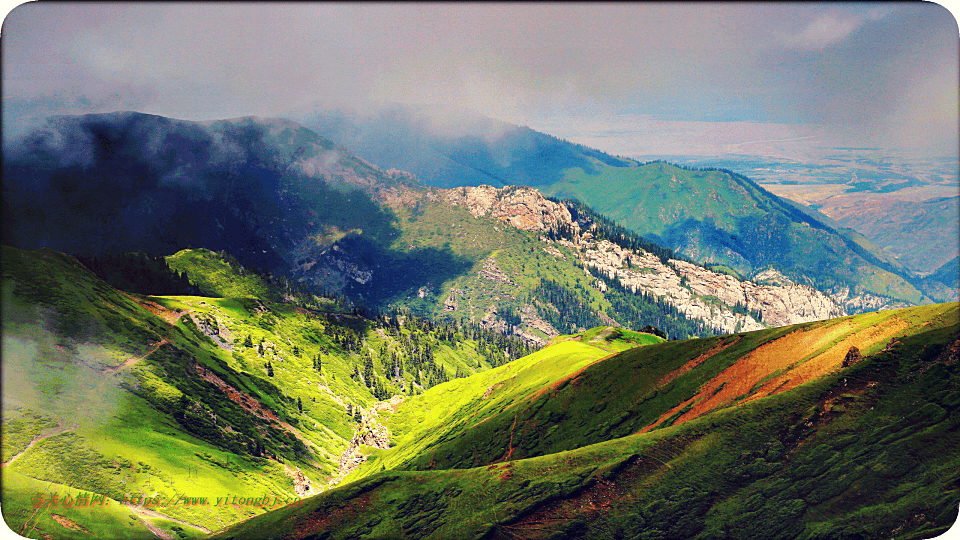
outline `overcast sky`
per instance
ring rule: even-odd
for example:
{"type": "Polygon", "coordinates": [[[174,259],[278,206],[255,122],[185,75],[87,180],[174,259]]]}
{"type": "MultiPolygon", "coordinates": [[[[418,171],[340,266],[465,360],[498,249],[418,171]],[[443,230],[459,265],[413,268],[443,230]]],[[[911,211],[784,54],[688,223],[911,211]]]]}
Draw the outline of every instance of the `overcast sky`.
{"type": "Polygon", "coordinates": [[[956,155],[958,143],[958,27],[950,11],[931,3],[609,4],[361,4],[337,3],[165,4],[161,3],[67,4],[24,4],[9,14],[3,25],[3,98],[5,130],[37,115],[129,109],[187,119],[201,120],[249,115],[276,116],[316,104],[366,106],[371,102],[423,103],[458,106],[574,140],[589,140],[614,153],[681,153],[694,148],[745,148],[760,140],[794,140],[826,145],[906,147],[925,154],[956,155]]]}

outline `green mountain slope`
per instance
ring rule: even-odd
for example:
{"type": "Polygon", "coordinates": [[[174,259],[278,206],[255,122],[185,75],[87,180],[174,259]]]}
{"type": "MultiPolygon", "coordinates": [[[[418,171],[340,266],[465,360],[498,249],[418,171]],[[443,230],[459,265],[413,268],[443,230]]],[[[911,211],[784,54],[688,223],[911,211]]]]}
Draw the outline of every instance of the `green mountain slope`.
{"type": "Polygon", "coordinates": [[[3,247],[3,512],[8,525],[30,536],[130,538],[183,533],[191,538],[264,511],[264,505],[216,505],[217,496],[267,494],[289,500],[323,490],[325,483],[339,474],[340,458],[354,436],[362,410],[393,394],[416,393],[437,383],[506,362],[510,351],[524,352],[523,344],[475,327],[437,324],[400,313],[371,319],[347,311],[332,298],[308,297],[248,274],[244,280],[226,260],[212,252],[185,253],[172,259],[204,289],[215,283],[232,283],[234,293],[265,292],[264,299],[242,295],[227,298],[196,296],[160,297],[125,293],[106,284],[71,257],[49,250],[30,252],[3,247]],[[113,505],[109,513],[49,503],[54,491],[60,497],[85,493],[113,505]],[[183,501],[180,496],[206,500],[206,504],[183,501]],[[291,296],[287,304],[269,299],[291,296]]]}
{"type": "Polygon", "coordinates": [[[138,282],[146,294],[157,294],[141,271],[167,278],[174,290],[185,291],[182,279],[147,261],[193,248],[228,253],[247,274],[234,279],[207,265],[192,272],[177,258],[168,261],[213,296],[263,296],[265,290],[251,276],[270,273],[280,280],[303,281],[326,295],[344,295],[355,304],[383,310],[406,307],[423,316],[443,316],[448,323],[481,324],[508,334],[519,326],[530,341],[544,341],[555,335],[608,323],[640,328],[653,324],[674,338],[709,334],[722,327],[705,316],[689,321],[680,305],[637,295],[600,294],[576,258],[548,255],[539,230],[521,230],[493,217],[476,216],[465,206],[450,203],[451,193],[422,187],[403,172],[378,170],[301,125],[286,120],[246,118],[211,122],[187,122],[135,112],[53,118],[45,128],[9,143],[4,162],[4,240],[23,250],[46,247],[68,251],[87,261],[93,270],[116,284],[138,282]],[[142,251],[149,256],[135,264],[118,258],[125,251],[142,251]],[[65,192],[69,197],[37,196],[65,192]]]}
{"type": "Polygon", "coordinates": [[[916,304],[925,298],[905,277],[906,271],[876,256],[878,251],[864,239],[845,236],[820,220],[769,193],[744,177],[724,171],[696,171],[658,162],[630,168],[604,168],[598,173],[570,170],[563,181],[544,188],[547,193],[578,198],[615,220],[701,263],[725,265],[747,276],[771,266],[797,280],[808,279],[822,290],[837,291],[843,288],[916,304]]]}
{"type": "MultiPolygon", "coordinates": [[[[396,167],[412,172],[431,187],[524,185],[535,187],[549,195],[576,198],[618,222],[699,263],[727,267],[748,278],[771,267],[799,282],[808,282],[835,295],[851,313],[927,302],[924,285],[899,263],[861,236],[830,224],[828,219],[811,209],[800,209],[763,189],[745,177],[724,171],[689,170],[663,163],[642,164],[578,145],[526,128],[485,119],[473,114],[410,109],[399,106],[376,113],[318,112],[301,115],[300,120],[311,129],[335,139],[359,156],[385,168],[396,167]]],[[[941,290],[929,289],[934,298],[942,298],[941,290]]]]}
{"type": "MultiPolygon", "coordinates": [[[[397,447],[378,452],[361,480],[228,529],[213,538],[554,538],[930,538],[949,528],[957,517],[960,459],[956,408],[960,400],[960,306],[952,303],[870,314],[738,335],[642,346],[593,362],[575,373],[545,380],[540,392],[517,394],[500,408],[482,406],[483,392],[496,401],[496,394],[469,378],[436,387],[399,405],[385,422],[398,428],[397,447]],[[414,449],[419,416],[456,388],[457,401],[448,417],[470,416],[465,429],[414,449]],[[486,427],[504,416],[511,420],[506,430],[486,427]],[[485,452],[481,443],[490,437],[498,452],[485,452]],[[411,450],[419,460],[390,460],[411,450]]],[[[423,420],[425,433],[431,428],[430,414],[423,420]]],[[[537,354],[546,360],[552,346],[537,354]]]]}

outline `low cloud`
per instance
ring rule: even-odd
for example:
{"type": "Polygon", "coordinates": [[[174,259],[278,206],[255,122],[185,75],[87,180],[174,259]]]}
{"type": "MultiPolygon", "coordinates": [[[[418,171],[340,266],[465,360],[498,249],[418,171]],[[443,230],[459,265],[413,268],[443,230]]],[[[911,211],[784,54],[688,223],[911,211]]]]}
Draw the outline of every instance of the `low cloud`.
{"type": "MultiPolygon", "coordinates": [[[[528,125],[564,112],[610,118],[625,114],[645,114],[664,120],[809,124],[840,134],[846,125],[891,130],[908,115],[935,116],[912,89],[929,80],[930,65],[957,69],[956,26],[949,12],[933,4],[529,4],[133,4],[25,4],[10,14],[4,28],[4,128],[38,115],[128,109],[191,120],[278,115],[320,102],[337,106],[385,102],[464,107],[501,120],[528,125]]],[[[948,117],[932,130],[939,138],[924,137],[925,144],[947,148],[953,140],[946,127],[958,119],[948,117]]],[[[927,88],[939,96],[957,92],[955,79],[947,88],[927,88]]],[[[866,130],[852,129],[847,135],[851,144],[866,130]]],[[[892,132],[878,138],[896,140],[892,132]]]]}

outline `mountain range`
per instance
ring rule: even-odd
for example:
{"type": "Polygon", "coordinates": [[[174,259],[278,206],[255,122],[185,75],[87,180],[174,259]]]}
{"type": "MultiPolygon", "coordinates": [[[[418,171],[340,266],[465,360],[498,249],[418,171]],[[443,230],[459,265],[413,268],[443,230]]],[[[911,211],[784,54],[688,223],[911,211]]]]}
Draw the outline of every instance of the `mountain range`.
{"type": "Polygon", "coordinates": [[[482,118],[467,112],[442,112],[398,106],[371,113],[332,111],[305,113],[297,117],[304,125],[339,142],[355,154],[384,168],[398,167],[410,171],[429,185],[440,187],[489,184],[494,186],[521,185],[535,187],[548,196],[576,198],[626,227],[700,264],[720,266],[746,279],[772,268],[798,282],[808,283],[834,296],[850,312],[914,304],[931,300],[955,300],[955,291],[933,282],[925,283],[890,255],[869,242],[865,237],[808,207],[804,207],[775,196],[746,177],[723,169],[694,169],[661,162],[646,163],[607,154],[526,128],[482,118]]]}
{"type": "Polygon", "coordinates": [[[845,314],[845,304],[774,270],[756,275],[755,283],[697,266],[575,201],[549,200],[532,188],[470,187],[439,189],[421,185],[413,175],[391,169],[386,171],[354,157],[343,148],[291,121],[247,119],[203,123],[187,122],[134,113],[55,118],[46,128],[22,140],[5,160],[4,209],[4,243],[27,249],[47,247],[85,257],[137,250],[155,254],[171,254],[183,249],[202,248],[229,253],[245,266],[313,285],[317,290],[342,294],[363,305],[385,310],[403,305],[424,316],[477,323],[542,344],[554,336],[603,324],[658,327],[675,338],[801,322],[845,314]],[[59,196],[38,197],[39,190],[59,196]]]}
{"type": "Polygon", "coordinates": [[[410,160],[436,163],[435,176],[393,168],[289,120],[253,118],[192,122],[130,112],[53,118],[45,127],[3,147],[3,516],[14,530],[34,538],[523,538],[925,538],[947,529],[957,516],[960,305],[930,303],[931,282],[947,288],[949,274],[918,280],[866,241],[806,209],[777,198],[738,174],[629,160],[494,121],[441,126],[452,138],[438,143],[426,132],[384,133],[377,144],[410,160]],[[458,184],[438,184],[464,166],[475,171],[458,184]],[[60,504],[65,497],[100,500],[102,508],[60,504]],[[445,161],[407,150],[410,136],[445,161]],[[510,173],[527,181],[478,181],[510,173]]]}

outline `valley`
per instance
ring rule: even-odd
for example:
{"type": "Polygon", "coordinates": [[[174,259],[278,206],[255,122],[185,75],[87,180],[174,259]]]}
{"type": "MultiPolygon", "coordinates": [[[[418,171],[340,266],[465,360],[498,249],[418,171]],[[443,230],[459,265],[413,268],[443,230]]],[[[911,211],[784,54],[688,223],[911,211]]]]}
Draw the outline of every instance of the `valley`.
{"type": "Polygon", "coordinates": [[[960,533],[960,216],[956,13],[934,2],[440,3],[20,2],[4,11],[0,187],[0,511],[12,537],[45,540],[923,540],[960,533]]]}
{"type": "MultiPolygon", "coordinates": [[[[933,289],[869,243],[727,171],[691,169],[662,162],[639,163],[553,140],[564,160],[546,161],[555,183],[435,187],[410,174],[372,164],[293,121],[251,118],[199,123],[131,113],[59,118],[9,154],[4,191],[3,306],[3,503],[7,523],[28,537],[174,538],[507,537],[830,538],[842,533],[884,535],[898,527],[916,536],[943,529],[955,518],[953,414],[957,389],[957,303],[932,303],[933,289]],[[30,193],[41,183],[71,194],[44,207],[30,193]],[[100,502],[97,507],[57,504],[53,495],[100,502]],[[236,496],[287,504],[213,503],[236,496]],[[142,140],[171,141],[137,151],[142,140]]],[[[545,140],[524,130],[518,140],[545,140]]]]}
{"type": "MultiPolygon", "coordinates": [[[[145,510],[120,501],[147,497],[174,501],[179,494],[213,501],[229,493],[271,494],[291,500],[316,493],[337,470],[340,457],[364,411],[391,394],[415,393],[443,381],[508,361],[509,339],[476,327],[437,326],[407,314],[370,319],[342,310],[319,312],[292,304],[276,304],[267,297],[143,296],[114,290],[70,257],[50,251],[28,253],[4,247],[4,364],[3,458],[5,479],[4,514],[10,524],[59,535],[65,532],[52,516],[59,515],[103,538],[136,537],[138,527],[156,528],[168,535],[192,537],[258,513],[262,508],[232,505],[215,509],[177,504],[145,510]],[[107,514],[84,507],[33,506],[39,494],[93,494],[113,505],[107,514]],[[135,524],[124,521],[131,511],[137,515],[135,524]]],[[[231,281],[201,269],[231,266],[209,251],[204,263],[188,266],[198,285],[231,281]]],[[[247,275],[246,282],[271,291],[270,285],[247,275]]],[[[517,354],[527,349],[515,342],[517,354]]]]}

